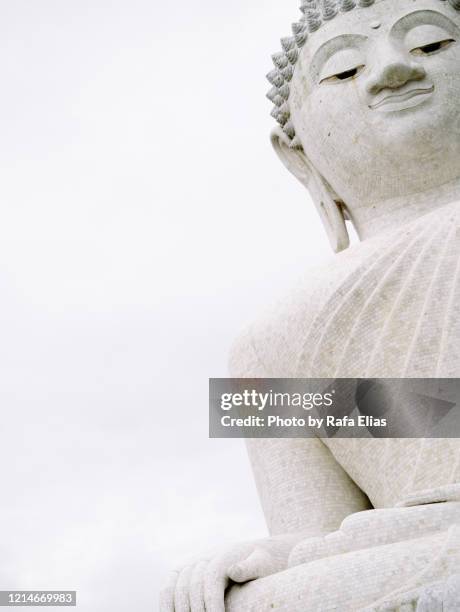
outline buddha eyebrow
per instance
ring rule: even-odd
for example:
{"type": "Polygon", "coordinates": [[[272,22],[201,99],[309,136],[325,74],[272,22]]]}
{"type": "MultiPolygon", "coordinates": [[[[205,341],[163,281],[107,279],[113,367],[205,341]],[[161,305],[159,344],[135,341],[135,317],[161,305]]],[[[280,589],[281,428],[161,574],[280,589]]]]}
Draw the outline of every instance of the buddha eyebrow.
{"type": "Polygon", "coordinates": [[[390,32],[398,34],[407,32],[407,26],[412,27],[422,24],[434,24],[458,32],[459,30],[455,23],[447,16],[437,11],[425,9],[423,10],[414,11],[405,15],[393,24],[390,32]]]}
{"type": "Polygon", "coordinates": [[[311,63],[312,72],[317,73],[323,63],[326,61],[336,52],[338,52],[344,49],[355,48],[360,48],[362,44],[368,40],[368,37],[361,34],[343,34],[324,42],[314,54],[311,63]]]}

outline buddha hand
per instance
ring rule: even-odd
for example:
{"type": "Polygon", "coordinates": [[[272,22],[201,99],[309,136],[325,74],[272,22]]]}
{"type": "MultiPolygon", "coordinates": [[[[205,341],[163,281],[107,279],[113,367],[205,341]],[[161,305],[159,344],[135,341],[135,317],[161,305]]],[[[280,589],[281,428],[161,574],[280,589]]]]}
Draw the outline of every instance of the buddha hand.
{"type": "Polygon", "coordinates": [[[234,583],[242,583],[274,574],[286,569],[289,553],[295,543],[292,536],[272,538],[234,545],[223,553],[213,557],[205,558],[172,573],[169,584],[164,588],[160,595],[160,612],[202,612],[206,611],[217,612],[225,612],[224,601],[225,591],[227,587],[234,583]]]}

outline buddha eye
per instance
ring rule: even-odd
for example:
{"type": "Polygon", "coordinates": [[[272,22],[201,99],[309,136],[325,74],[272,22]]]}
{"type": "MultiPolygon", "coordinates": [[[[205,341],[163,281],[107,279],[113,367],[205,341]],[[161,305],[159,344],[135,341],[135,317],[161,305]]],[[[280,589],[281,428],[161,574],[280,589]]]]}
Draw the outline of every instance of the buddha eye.
{"type": "Polygon", "coordinates": [[[411,54],[418,56],[425,56],[434,54],[448,47],[457,41],[453,39],[447,39],[417,47],[411,50],[411,54]]]}
{"type": "Polygon", "coordinates": [[[365,67],[363,64],[354,68],[327,77],[320,80],[320,84],[327,83],[337,83],[347,81],[357,77],[360,73],[365,67]]]}

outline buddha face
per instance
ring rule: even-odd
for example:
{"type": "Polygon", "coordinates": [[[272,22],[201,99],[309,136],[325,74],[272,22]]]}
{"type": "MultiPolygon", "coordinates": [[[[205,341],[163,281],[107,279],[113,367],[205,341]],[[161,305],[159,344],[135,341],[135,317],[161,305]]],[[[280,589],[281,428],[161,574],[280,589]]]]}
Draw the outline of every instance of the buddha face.
{"type": "Polygon", "coordinates": [[[354,9],[327,22],[309,38],[302,50],[291,85],[290,99],[291,119],[307,157],[345,203],[355,206],[421,192],[442,185],[460,177],[460,12],[440,0],[379,0],[371,7],[354,9]]]}

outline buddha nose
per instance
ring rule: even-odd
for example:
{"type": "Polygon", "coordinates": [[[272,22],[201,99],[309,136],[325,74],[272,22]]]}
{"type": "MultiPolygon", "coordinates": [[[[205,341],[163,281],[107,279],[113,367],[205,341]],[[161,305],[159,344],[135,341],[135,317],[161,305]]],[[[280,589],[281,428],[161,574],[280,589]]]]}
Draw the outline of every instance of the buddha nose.
{"type": "Polygon", "coordinates": [[[367,88],[368,92],[375,95],[385,88],[393,89],[397,89],[412,81],[417,81],[425,78],[426,72],[422,66],[416,63],[403,61],[398,60],[387,64],[380,69],[374,76],[371,76],[367,84],[367,88]]]}

